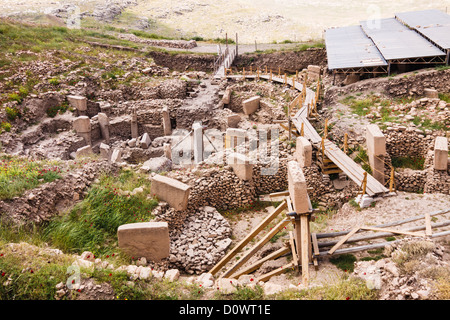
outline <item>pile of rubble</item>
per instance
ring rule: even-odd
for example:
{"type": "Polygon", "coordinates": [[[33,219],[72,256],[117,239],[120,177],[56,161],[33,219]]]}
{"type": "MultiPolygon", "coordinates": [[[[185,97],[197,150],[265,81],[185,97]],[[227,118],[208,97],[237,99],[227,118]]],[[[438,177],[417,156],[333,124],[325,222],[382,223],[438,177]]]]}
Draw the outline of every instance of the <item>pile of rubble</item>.
{"type": "Polygon", "coordinates": [[[353,275],[366,281],[368,288],[379,290],[379,296],[381,300],[426,300],[435,298],[433,290],[433,282],[437,279],[433,278],[438,272],[442,272],[448,276],[450,270],[447,262],[443,259],[444,249],[441,245],[431,241],[415,238],[407,238],[396,242],[385,248],[384,254],[388,257],[379,260],[361,261],[356,263],[353,275]]]}

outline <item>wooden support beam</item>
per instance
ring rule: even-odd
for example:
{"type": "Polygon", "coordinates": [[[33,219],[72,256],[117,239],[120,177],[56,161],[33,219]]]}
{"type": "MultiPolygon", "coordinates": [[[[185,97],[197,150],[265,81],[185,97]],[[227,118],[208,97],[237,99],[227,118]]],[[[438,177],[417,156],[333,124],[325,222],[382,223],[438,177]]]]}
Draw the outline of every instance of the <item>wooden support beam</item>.
{"type": "Polygon", "coordinates": [[[301,254],[302,276],[302,281],[305,286],[307,286],[309,282],[309,263],[311,255],[310,254],[310,243],[309,220],[309,214],[302,214],[300,217],[300,229],[301,240],[300,238],[301,244],[301,254]]]}
{"type": "Polygon", "coordinates": [[[329,250],[328,254],[332,254],[343,244],[352,236],[361,229],[360,227],[356,227],[353,229],[345,236],[333,247],[329,250]]]}
{"type": "Polygon", "coordinates": [[[418,237],[425,237],[425,234],[423,233],[412,232],[401,230],[397,230],[385,228],[367,227],[361,227],[362,230],[377,231],[388,232],[397,234],[401,234],[413,236],[418,237]]]}
{"type": "Polygon", "coordinates": [[[292,262],[288,264],[272,271],[268,273],[257,278],[256,281],[258,283],[260,281],[264,282],[268,280],[273,276],[275,276],[281,274],[285,272],[291,268],[294,267],[294,263],[292,262]]]}
{"type": "Polygon", "coordinates": [[[297,254],[296,246],[295,245],[294,236],[292,231],[289,231],[289,240],[294,266],[298,268],[299,264],[299,258],[297,254]]]}
{"type": "Polygon", "coordinates": [[[318,256],[320,251],[319,250],[316,233],[311,233],[311,237],[313,248],[313,261],[314,265],[316,268],[317,270],[318,265],[317,256],[318,256]]]}
{"type": "MultiPolygon", "coordinates": [[[[384,224],[375,226],[373,227],[381,228],[390,227],[400,225],[411,222],[420,220],[424,218],[424,215],[414,217],[405,219],[384,224]]],[[[323,233],[317,234],[317,238],[319,239],[336,237],[344,235],[351,231],[352,230],[348,230],[348,231],[335,232],[331,233],[323,233]]],[[[447,209],[443,210],[439,210],[431,212],[430,215],[431,217],[448,213],[450,212],[450,209],[447,209]]]]}
{"type": "Polygon", "coordinates": [[[242,257],[229,269],[221,276],[225,278],[232,274],[246,262],[275,235],[291,222],[291,221],[287,219],[283,219],[274,227],[259,241],[250,249],[246,253],[243,257],[242,257]]]}
{"type": "Polygon", "coordinates": [[[241,275],[248,274],[254,271],[260,267],[265,262],[270,260],[274,260],[290,252],[291,252],[291,250],[289,246],[284,246],[284,247],[272,253],[261,259],[249,266],[232,275],[232,277],[230,278],[238,279],[241,275]]]}
{"type": "Polygon", "coordinates": [[[242,240],[227,254],[209,271],[213,276],[233,257],[247,244],[258,234],[274,219],[287,207],[286,201],[283,201],[277,208],[262,221],[242,240]]]}
{"type": "MultiPolygon", "coordinates": [[[[355,237],[355,238],[347,240],[347,243],[354,242],[365,241],[380,238],[384,238],[396,235],[394,233],[386,232],[381,232],[379,233],[372,234],[365,236],[355,237]]],[[[318,243],[319,248],[326,247],[330,247],[335,245],[338,241],[330,241],[326,242],[322,242],[318,243]]],[[[450,220],[448,220],[443,222],[434,224],[431,225],[432,228],[439,228],[444,227],[450,225],[450,220]]],[[[425,230],[426,226],[414,226],[416,227],[411,227],[404,230],[402,231],[414,231],[425,230]]]]}

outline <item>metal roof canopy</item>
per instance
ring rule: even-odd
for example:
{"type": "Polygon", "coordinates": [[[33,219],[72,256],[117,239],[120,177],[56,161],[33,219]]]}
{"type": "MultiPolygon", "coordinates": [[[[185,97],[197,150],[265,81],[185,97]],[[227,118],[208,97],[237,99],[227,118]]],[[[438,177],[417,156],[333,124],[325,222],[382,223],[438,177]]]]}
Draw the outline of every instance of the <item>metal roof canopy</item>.
{"type": "Polygon", "coordinates": [[[371,39],[370,39],[365,35],[360,26],[349,26],[347,27],[343,27],[328,29],[325,32],[325,40],[329,70],[353,68],[387,66],[387,63],[371,39]]]}
{"type": "Polygon", "coordinates": [[[386,60],[397,60],[428,57],[445,56],[445,53],[439,49],[423,37],[416,32],[410,29],[394,18],[387,18],[374,21],[362,21],[361,26],[366,35],[371,38],[386,60]]]}
{"type": "Polygon", "coordinates": [[[426,10],[422,11],[419,11],[396,13],[396,18],[423,35],[442,49],[450,49],[450,15],[447,14],[439,10],[426,10]]]}

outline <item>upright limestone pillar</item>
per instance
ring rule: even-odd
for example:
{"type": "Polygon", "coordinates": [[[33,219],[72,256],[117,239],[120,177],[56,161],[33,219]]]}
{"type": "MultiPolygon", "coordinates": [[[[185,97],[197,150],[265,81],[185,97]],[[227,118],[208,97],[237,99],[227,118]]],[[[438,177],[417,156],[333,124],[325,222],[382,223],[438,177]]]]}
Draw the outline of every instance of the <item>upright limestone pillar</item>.
{"type": "Polygon", "coordinates": [[[372,170],[372,176],[379,182],[384,185],[385,181],[384,166],[384,160],[386,152],[386,138],[377,125],[371,124],[366,127],[366,143],[368,151],[369,164],[372,170]]]}
{"type": "Polygon", "coordinates": [[[445,170],[446,172],[448,165],[448,139],[445,137],[436,137],[435,141],[434,152],[434,169],[437,170],[445,170]]]}
{"type": "Polygon", "coordinates": [[[167,107],[164,107],[162,110],[162,121],[164,133],[165,136],[168,136],[172,134],[172,131],[170,118],[169,111],[167,107]]]}
{"type": "Polygon", "coordinates": [[[203,161],[203,153],[204,149],[203,140],[203,128],[201,122],[194,122],[193,127],[193,145],[194,159],[194,163],[197,164],[203,161]]]}
{"type": "Polygon", "coordinates": [[[104,113],[98,113],[98,120],[102,136],[106,143],[108,144],[110,140],[109,124],[109,120],[108,116],[104,113]]]}

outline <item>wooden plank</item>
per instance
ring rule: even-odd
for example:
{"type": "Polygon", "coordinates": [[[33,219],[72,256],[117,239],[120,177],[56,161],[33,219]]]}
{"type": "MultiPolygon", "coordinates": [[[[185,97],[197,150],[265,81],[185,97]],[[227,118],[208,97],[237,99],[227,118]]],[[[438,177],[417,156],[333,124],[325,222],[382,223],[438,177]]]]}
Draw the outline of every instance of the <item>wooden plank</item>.
{"type": "Polygon", "coordinates": [[[289,196],[286,196],[285,199],[287,203],[287,207],[289,212],[293,212],[294,211],[291,200],[289,196]]]}
{"type": "MultiPolygon", "coordinates": [[[[422,216],[418,216],[388,223],[374,226],[378,228],[382,228],[400,225],[411,222],[423,219],[425,215],[420,215],[422,216]]],[[[318,239],[325,238],[336,237],[344,235],[351,231],[352,230],[348,230],[346,231],[337,232],[329,233],[321,233],[316,235],[318,239]]],[[[450,212],[450,208],[445,210],[439,210],[431,212],[430,215],[432,217],[438,215],[445,214],[450,212]]]]}
{"type": "Polygon", "coordinates": [[[257,278],[256,283],[257,283],[260,281],[264,282],[268,280],[273,276],[275,276],[281,274],[285,272],[294,266],[293,262],[292,262],[288,264],[272,271],[268,273],[257,278]]]}
{"type": "MultiPolygon", "coordinates": [[[[352,239],[347,240],[347,243],[354,242],[365,241],[379,238],[392,236],[396,235],[394,233],[386,232],[380,232],[382,233],[377,233],[365,236],[356,237],[352,239]]],[[[450,225],[450,220],[444,222],[433,224],[430,226],[433,228],[437,228],[444,227],[450,225]]],[[[331,241],[327,242],[322,242],[318,243],[319,247],[330,247],[336,244],[338,242],[336,241],[331,241]]],[[[405,231],[415,231],[424,230],[426,226],[414,226],[416,227],[411,227],[404,230],[405,231]]]]}
{"type": "Polygon", "coordinates": [[[313,256],[313,263],[317,271],[318,266],[318,262],[317,257],[318,256],[320,251],[319,250],[316,234],[317,233],[311,233],[311,237],[313,248],[314,255],[313,256]]]}
{"type": "Polygon", "coordinates": [[[289,241],[294,264],[297,268],[298,267],[299,261],[297,254],[295,245],[294,240],[294,236],[292,231],[289,231],[289,241]]]}
{"type": "Polygon", "coordinates": [[[284,246],[284,247],[270,254],[254,263],[248,267],[247,267],[232,275],[231,278],[233,278],[238,279],[241,275],[246,274],[248,274],[254,271],[260,267],[261,265],[267,261],[276,259],[277,258],[290,252],[291,252],[291,250],[289,246],[284,246]]]}
{"type": "Polygon", "coordinates": [[[309,221],[309,217],[305,214],[300,215],[301,241],[301,254],[302,276],[302,281],[305,286],[307,286],[309,282],[309,267],[310,253],[309,255],[310,248],[310,244],[309,221]]]}
{"type": "Polygon", "coordinates": [[[343,244],[352,236],[361,229],[360,228],[359,226],[353,229],[345,236],[333,247],[328,251],[328,254],[332,254],[343,244]]]}
{"type": "Polygon", "coordinates": [[[225,278],[232,274],[246,262],[262,247],[274,236],[292,221],[285,219],[281,221],[259,241],[252,248],[247,251],[245,255],[238,260],[235,264],[221,276],[225,278]]]}
{"type": "Polygon", "coordinates": [[[376,231],[391,232],[389,233],[401,234],[419,237],[425,237],[425,234],[423,233],[412,232],[401,230],[397,230],[386,228],[367,227],[361,227],[361,229],[365,230],[376,231]]]}
{"type": "Polygon", "coordinates": [[[275,218],[287,207],[286,201],[283,201],[277,208],[262,221],[242,240],[234,247],[232,248],[230,252],[223,257],[209,272],[214,275],[233,257],[247,244],[262,230],[275,218]]]}

